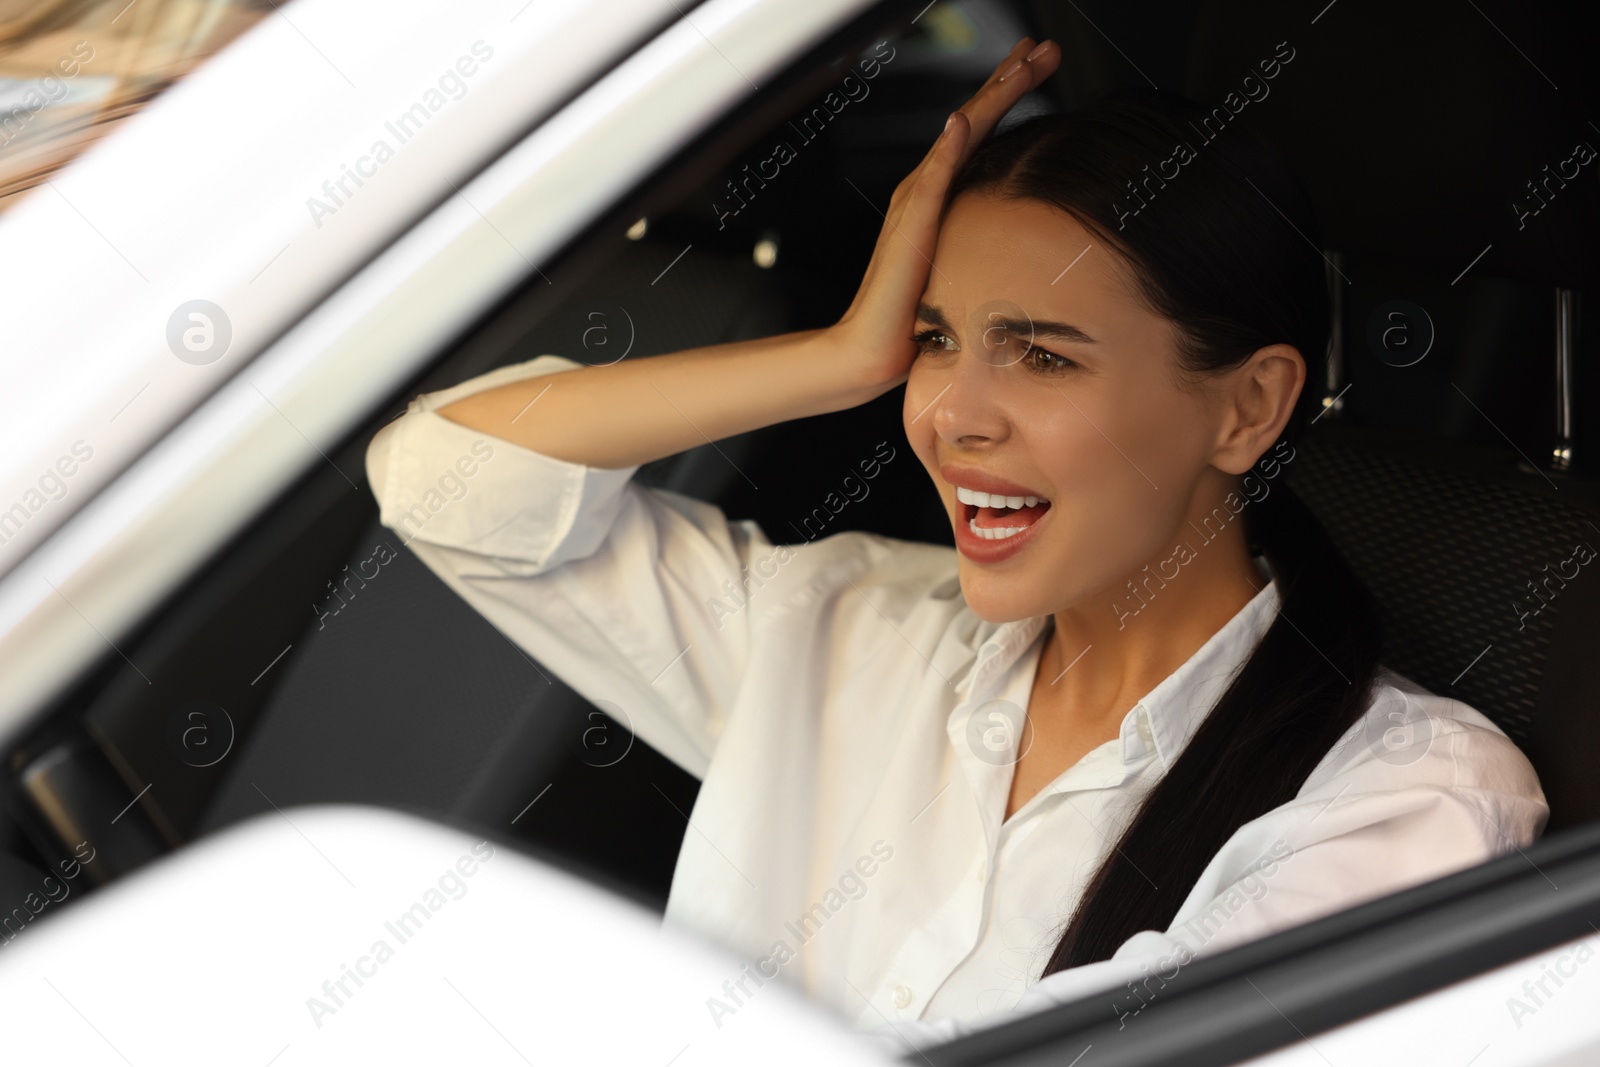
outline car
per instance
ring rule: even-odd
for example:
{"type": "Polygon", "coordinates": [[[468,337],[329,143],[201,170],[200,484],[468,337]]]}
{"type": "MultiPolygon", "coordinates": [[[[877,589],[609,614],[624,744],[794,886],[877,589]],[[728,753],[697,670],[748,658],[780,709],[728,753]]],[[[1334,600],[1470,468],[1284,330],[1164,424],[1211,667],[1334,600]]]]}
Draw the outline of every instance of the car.
{"type": "MultiPolygon", "coordinates": [[[[145,25],[143,8],[62,5],[0,32],[40,85],[0,84],[1,128],[27,156],[0,159],[0,330],[0,722],[8,755],[0,846],[0,982],[15,1007],[7,1053],[71,1049],[73,1062],[325,1061],[440,1054],[669,1062],[790,1061],[1137,1064],[1574,1063],[1600,1049],[1591,958],[1600,939],[1599,580],[1600,500],[1584,424],[1600,413],[1582,293],[1596,290],[1600,137],[1584,10],[1480,5],[1178,3],[1159,16],[1106,3],[582,0],[372,7],[301,0],[172,9],[145,25]],[[1230,108],[1293,157],[1319,208],[1337,327],[1315,382],[1323,409],[1285,478],[1313,508],[1382,606],[1390,666],[1489,715],[1534,763],[1552,810],[1544,838],[1490,862],[1198,960],[1136,991],[1137,1012],[1088,996],[909,1051],[889,1020],[869,1039],[783,988],[723,1025],[704,1006],[738,970],[719,949],[656,928],[699,782],[629,730],[626,709],[593,705],[480,616],[380,525],[363,463],[369,441],[418,394],[548,352],[596,365],[827,324],[848,305],[892,192],[957,107],[1023,33],[1063,45],[1063,68],[1006,119],[1073,107],[1119,85],[1160,84],[1230,108]],[[148,55],[183,25],[192,46],[117,85],[93,83],[96,56],[148,55]],[[118,103],[94,133],[34,103],[118,103]],[[419,928],[455,931],[404,953],[419,928]]],[[[716,504],[782,537],[797,524],[950,545],[950,525],[912,469],[888,466],[866,495],[835,493],[857,457],[899,430],[895,391],[860,407],[710,442],[641,468],[638,480],[716,504]]]]}

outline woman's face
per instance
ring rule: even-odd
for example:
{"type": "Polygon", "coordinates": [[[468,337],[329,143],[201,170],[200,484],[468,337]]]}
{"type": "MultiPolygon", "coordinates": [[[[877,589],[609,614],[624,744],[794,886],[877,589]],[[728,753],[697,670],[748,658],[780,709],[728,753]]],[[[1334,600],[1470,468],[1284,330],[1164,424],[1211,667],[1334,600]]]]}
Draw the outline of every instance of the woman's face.
{"type": "Polygon", "coordinates": [[[910,443],[930,475],[955,529],[963,595],[977,616],[998,623],[1083,605],[1092,612],[1099,594],[1110,604],[1145,563],[1170,557],[1189,519],[1220,505],[1236,479],[1210,464],[1225,426],[1221,393],[1210,386],[1179,385],[1173,325],[1136,300],[1127,268],[1107,246],[1066,213],[1040,202],[964,192],[951,203],[944,220],[916,328],[925,338],[908,376],[903,419],[910,443]],[[957,499],[957,488],[983,490],[987,486],[1049,501],[1014,513],[982,511],[957,499]],[[1024,529],[1012,538],[986,539],[966,529],[974,512],[979,526],[1024,529]]]}

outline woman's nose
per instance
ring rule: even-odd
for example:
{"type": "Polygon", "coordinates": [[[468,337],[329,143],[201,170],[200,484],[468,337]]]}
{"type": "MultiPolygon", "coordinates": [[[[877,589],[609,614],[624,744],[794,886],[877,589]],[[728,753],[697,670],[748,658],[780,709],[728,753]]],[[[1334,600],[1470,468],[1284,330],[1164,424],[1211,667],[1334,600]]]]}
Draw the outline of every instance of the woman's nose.
{"type": "Polygon", "coordinates": [[[948,443],[969,444],[978,439],[997,440],[1004,437],[1008,426],[1007,417],[997,388],[1005,370],[998,366],[993,345],[987,350],[965,349],[959,352],[928,411],[936,433],[948,443]]]}

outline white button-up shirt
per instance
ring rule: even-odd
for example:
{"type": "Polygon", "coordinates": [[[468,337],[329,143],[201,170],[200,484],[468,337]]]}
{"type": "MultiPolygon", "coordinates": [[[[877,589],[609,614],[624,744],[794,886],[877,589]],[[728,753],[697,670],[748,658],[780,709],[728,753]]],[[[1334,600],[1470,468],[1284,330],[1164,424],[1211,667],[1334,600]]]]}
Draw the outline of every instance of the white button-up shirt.
{"type": "MultiPolygon", "coordinates": [[[[1210,862],[1166,930],[1138,933],[1109,960],[1036,979],[1082,892],[1139,801],[1173,762],[1275,616],[1279,595],[1270,577],[1251,601],[1125,715],[1118,738],[1097,747],[1005,818],[1018,737],[1049,623],[1048,615],[998,624],[979,619],[962,600],[955,549],[849,530],[795,545],[774,545],[754,521],[730,521],[715,505],[629,480],[637,468],[601,469],[552,458],[442,418],[435,409],[505,381],[579,366],[549,354],[417,398],[370,443],[366,463],[383,524],[503,634],[702,782],[672,880],[665,918],[728,947],[742,962],[723,989],[707,990],[707,1026],[725,1026],[767,980],[789,980],[854,1023],[915,1043],[944,1039],[1004,1017],[1100,990],[1122,1016],[1143,1006],[1131,982],[1185,960],[1462,868],[1533,841],[1548,810],[1530,763],[1480,712],[1383,669],[1369,711],[1322,760],[1293,800],[1240,827],[1210,862]]],[[[887,464],[915,462],[884,442],[857,476],[867,485],[887,464]]]]}

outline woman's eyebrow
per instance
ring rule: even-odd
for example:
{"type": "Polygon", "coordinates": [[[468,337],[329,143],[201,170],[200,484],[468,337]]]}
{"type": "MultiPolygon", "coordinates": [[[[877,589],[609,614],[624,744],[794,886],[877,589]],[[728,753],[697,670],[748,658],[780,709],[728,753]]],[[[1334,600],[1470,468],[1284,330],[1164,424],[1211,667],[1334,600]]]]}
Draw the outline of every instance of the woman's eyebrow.
{"type": "MultiPolygon", "coordinates": [[[[992,314],[986,329],[997,329],[1015,336],[1031,339],[1050,338],[1071,343],[1094,344],[1098,342],[1081,329],[1071,324],[1051,320],[1024,318],[1020,319],[992,314]]],[[[919,302],[916,313],[918,320],[943,329],[951,328],[941,308],[919,302]]]]}

